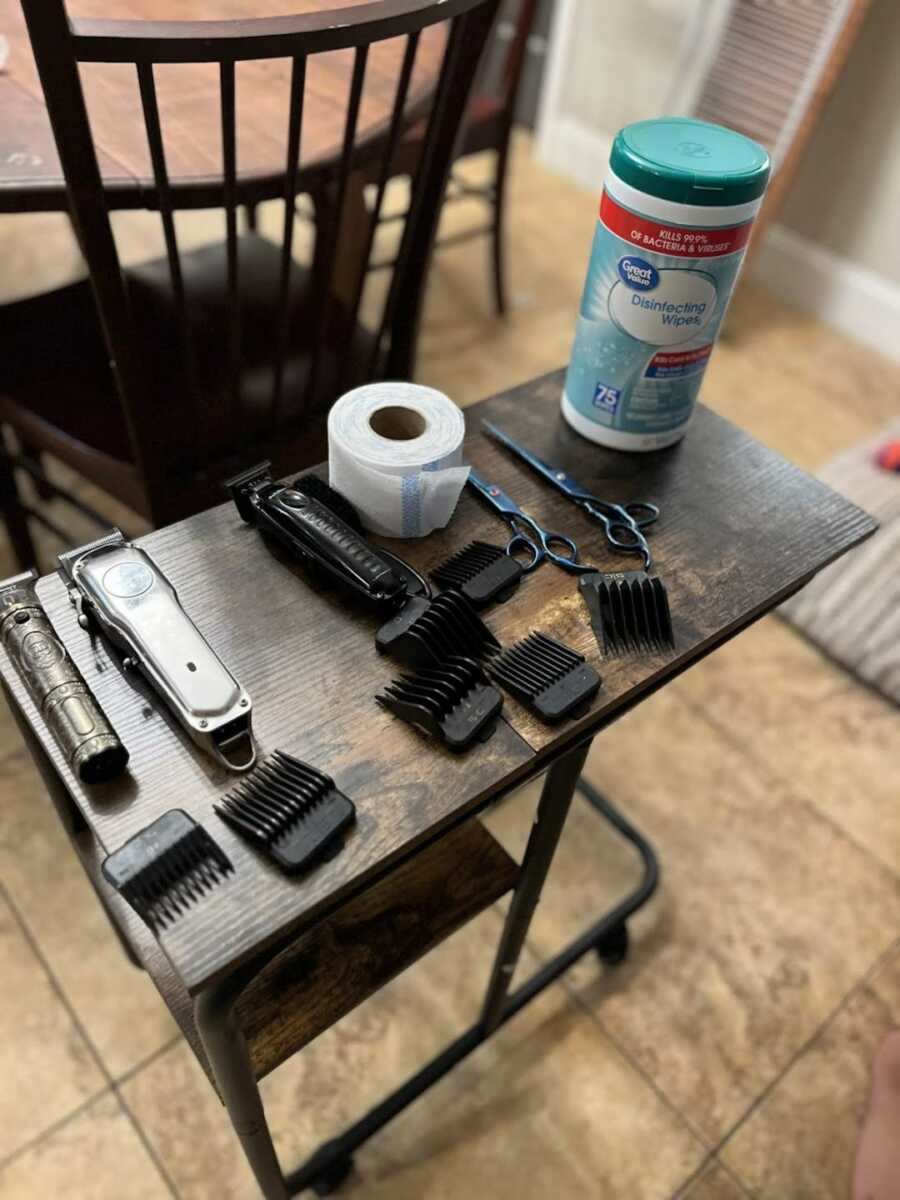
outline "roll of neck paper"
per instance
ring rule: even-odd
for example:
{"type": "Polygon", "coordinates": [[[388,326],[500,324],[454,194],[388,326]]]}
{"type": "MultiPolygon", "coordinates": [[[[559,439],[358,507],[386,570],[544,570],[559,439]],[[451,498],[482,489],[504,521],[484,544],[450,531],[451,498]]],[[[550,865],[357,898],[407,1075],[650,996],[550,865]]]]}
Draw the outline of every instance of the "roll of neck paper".
{"type": "Polygon", "coordinates": [[[329,483],[356,507],[365,526],[373,532],[400,538],[419,538],[445,526],[452,516],[470,470],[462,463],[465,424],[462,412],[446,395],[432,388],[410,383],[387,382],[362,386],[343,395],[331,409],[328,422],[329,483]]]}

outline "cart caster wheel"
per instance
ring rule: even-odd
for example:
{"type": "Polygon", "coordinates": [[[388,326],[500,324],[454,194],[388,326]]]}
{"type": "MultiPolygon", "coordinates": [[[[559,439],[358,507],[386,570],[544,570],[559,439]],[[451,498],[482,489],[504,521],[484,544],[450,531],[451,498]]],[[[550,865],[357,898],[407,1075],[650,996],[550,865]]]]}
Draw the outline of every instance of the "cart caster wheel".
{"type": "Polygon", "coordinates": [[[353,1170],[353,1157],[348,1155],[332,1161],[312,1183],[312,1189],[318,1197],[325,1197],[335,1193],[353,1170]]]}
{"type": "Polygon", "coordinates": [[[600,960],[605,966],[614,967],[619,965],[625,961],[628,955],[630,943],[628,927],[623,923],[612,929],[597,941],[595,949],[600,960]]]}

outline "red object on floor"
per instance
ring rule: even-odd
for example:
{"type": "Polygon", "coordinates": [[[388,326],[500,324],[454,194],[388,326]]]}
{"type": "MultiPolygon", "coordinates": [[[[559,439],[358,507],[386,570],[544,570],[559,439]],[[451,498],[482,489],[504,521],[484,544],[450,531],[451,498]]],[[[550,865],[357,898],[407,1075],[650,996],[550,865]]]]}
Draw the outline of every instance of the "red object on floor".
{"type": "Polygon", "coordinates": [[[877,463],[885,469],[900,473],[900,440],[895,440],[888,443],[878,451],[876,458],[877,463]]]}

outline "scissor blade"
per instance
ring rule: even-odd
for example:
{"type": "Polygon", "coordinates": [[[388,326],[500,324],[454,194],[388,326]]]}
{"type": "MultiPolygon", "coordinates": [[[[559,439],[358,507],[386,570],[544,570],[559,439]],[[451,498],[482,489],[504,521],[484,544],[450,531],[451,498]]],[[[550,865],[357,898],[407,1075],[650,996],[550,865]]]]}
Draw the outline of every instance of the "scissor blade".
{"type": "Polygon", "coordinates": [[[490,484],[474,469],[470,468],[467,484],[475,490],[498,512],[506,516],[517,516],[520,512],[518,507],[507,494],[494,484],[490,484]]]}
{"type": "Polygon", "coordinates": [[[542,476],[546,481],[570,498],[577,499],[587,495],[582,486],[564,471],[549,464],[514,440],[502,430],[491,422],[484,420],[482,424],[484,429],[492,438],[500,443],[542,476]]]}

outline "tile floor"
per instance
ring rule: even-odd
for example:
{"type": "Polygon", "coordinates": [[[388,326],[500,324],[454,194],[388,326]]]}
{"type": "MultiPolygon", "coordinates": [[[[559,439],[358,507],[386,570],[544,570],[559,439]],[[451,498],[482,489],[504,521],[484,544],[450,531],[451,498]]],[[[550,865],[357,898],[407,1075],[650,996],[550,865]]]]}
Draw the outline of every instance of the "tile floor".
{"type": "MultiPolygon", "coordinates": [[[[588,772],[654,839],[665,870],[658,899],[633,922],[633,957],[614,973],[588,959],[360,1153],[347,1197],[434,1200],[603,1197],[612,1200],[838,1200],[845,1197],[872,1053],[885,1031],[900,1022],[900,831],[896,778],[899,713],[824,659],[776,618],[770,616],[611,728],[594,746],[588,772]]],[[[76,1200],[248,1200],[256,1193],[219,1105],[148,981],[123,961],[4,709],[0,729],[0,1200],[69,1196],[76,1200]]],[[[567,355],[594,217],[595,200],[541,169],[520,140],[511,193],[510,266],[514,310],[505,322],[492,314],[483,244],[440,252],[431,279],[419,374],[463,403],[561,364],[567,355]]],[[[750,282],[744,284],[707,377],[704,400],[809,469],[898,414],[900,369],[794,310],[750,282]]],[[[371,1102],[472,1019],[501,914],[491,909],[268,1079],[262,1086],[280,1152],[289,1164],[371,1102]]],[[[530,966],[631,884],[637,866],[588,809],[574,809],[526,954],[530,966]]],[[[68,230],[57,217],[19,217],[0,220],[0,251],[6,295],[17,278],[58,280],[79,268],[68,230]]],[[[489,814],[489,826],[512,849],[522,846],[534,797],[533,787],[489,814]]],[[[146,221],[133,217],[126,232],[135,254],[148,252],[146,221]]],[[[470,216],[461,204],[450,217],[456,227],[470,216]]],[[[13,568],[3,547],[0,575],[13,568]]]]}

